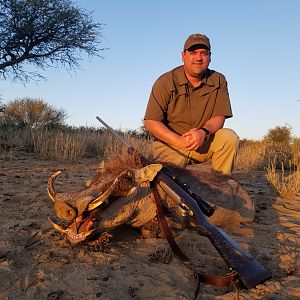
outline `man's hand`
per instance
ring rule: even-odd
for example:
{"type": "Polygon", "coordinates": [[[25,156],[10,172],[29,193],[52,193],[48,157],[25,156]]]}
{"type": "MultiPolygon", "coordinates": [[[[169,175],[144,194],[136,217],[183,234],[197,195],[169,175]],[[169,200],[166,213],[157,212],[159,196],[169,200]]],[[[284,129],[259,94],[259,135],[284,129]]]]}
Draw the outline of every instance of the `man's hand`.
{"type": "Polygon", "coordinates": [[[194,128],[184,134],[181,136],[185,138],[185,144],[183,149],[186,150],[190,151],[199,149],[203,143],[203,142],[205,138],[205,132],[196,128],[194,128]]]}
{"type": "MultiPolygon", "coordinates": [[[[168,128],[163,122],[154,120],[145,120],[145,125],[148,130],[152,134],[158,139],[168,144],[173,145],[184,150],[189,151],[196,150],[200,148],[205,138],[205,131],[195,128],[192,129],[182,135],[177,134],[168,128]]],[[[211,134],[222,128],[225,120],[225,116],[215,116],[208,120],[203,126],[208,129],[211,134]]]]}
{"type": "Polygon", "coordinates": [[[194,128],[190,130],[182,135],[178,135],[178,134],[170,130],[166,125],[161,122],[153,120],[145,120],[145,125],[148,130],[157,138],[162,141],[187,151],[196,150],[201,146],[204,140],[205,136],[205,131],[194,128]]]}

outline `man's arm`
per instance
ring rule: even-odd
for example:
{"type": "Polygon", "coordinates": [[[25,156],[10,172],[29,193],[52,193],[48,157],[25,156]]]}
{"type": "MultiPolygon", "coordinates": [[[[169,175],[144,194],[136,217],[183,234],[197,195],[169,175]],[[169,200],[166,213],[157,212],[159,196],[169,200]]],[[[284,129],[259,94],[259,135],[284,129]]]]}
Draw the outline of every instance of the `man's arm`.
{"type": "Polygon", "coordinates": [[[179,135],[171,130],[162,122],[154,120],[145,120],[144,123],[148,131],[158,139],[168,144],[184,149],[189,145],[188,141],[187,143],[188,138],[184,137],[183,135],[179,135]]]}
{"type": "Polygon", "coordinates": [[[225,117],[223,116],[216,116],[214,117],[213,117],[206,122],[203,127],[209,130],[210,133],[212,134],[216,133],[219,129],[223,128],[225,120],[225,117]]]}

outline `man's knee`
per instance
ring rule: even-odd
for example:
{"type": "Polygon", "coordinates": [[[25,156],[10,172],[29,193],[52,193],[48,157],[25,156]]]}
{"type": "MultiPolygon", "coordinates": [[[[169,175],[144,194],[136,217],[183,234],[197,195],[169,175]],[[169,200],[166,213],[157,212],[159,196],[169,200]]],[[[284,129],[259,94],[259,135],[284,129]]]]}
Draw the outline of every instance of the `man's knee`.
{"type": "Polygon", "coordinates": [[[235,131],[229,128],[220,128],[215,134],[215,138],[227,145],[237,149],[239,144],[239,138],[235,131]]]}
{"type": "Polygon", "coordinates": [[[236,157],[239,142],[239,138],[237,134],[231,129],[226,128],[222,128],[215,134],[215,138],[212,144],[214,149],[212,149],[213,154],[212,159],[212,165],[215,170],[220,171],[224,174],[230,175],[233,169],[235,157],[236,157]]]}

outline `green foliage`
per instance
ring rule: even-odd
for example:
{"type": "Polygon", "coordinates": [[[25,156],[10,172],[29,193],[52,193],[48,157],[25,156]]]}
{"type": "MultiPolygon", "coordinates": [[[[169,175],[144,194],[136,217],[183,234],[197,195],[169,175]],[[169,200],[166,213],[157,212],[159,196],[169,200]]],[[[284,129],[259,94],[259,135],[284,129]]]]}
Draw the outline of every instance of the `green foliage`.
{"type": "Polygon", "coordinates": [[[57,109],[51,106],[46,103],[41,99],[21,98],[23,99],[17,99],[8,103],[4,108],[0,115],[0,122],[1,126],[12,126],[33,128],[50,127],[57,127],[63,125],[66,117],[66,112],[62,109],[57,109]]]}
{"type": "Polygon", "coordinates": [[[277,126],[274,128],[269,130],[265,136],[264,139],[265,141],[279,143],[290,144],[292,141],[292,130],[291,126],[287,125],[283,126],[277,126]]]}

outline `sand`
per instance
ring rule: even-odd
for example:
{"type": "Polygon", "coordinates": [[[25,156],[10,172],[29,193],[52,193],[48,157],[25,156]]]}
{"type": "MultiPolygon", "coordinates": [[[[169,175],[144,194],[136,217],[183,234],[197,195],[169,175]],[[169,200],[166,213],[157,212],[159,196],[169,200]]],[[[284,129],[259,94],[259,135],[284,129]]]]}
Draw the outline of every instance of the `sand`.
{"type": "MultiPolygon", "coordinates": [[[[47,194],[46,187],[48,178],[54,171],[62,170],[61,180],[57,184],[57,189],[63,191],[71,191],[82,188],[84,181],[94,174],[99,162],[95,159],[86,159],[76,163],[54,162],[39,160],[33,155],[21,152],[8,160],[0,163],[0,205],[1,209],[0,228],[0,299],[192,299],[195,284],[192,273],[185,265],[172,254],[164,238],[142,239],[139,233],[129,228],[116,230],[108,243],[83,245],[74,247],[67,243],[64,237],[53,229],[46,218],[55,216],[52,203],[47,194]]],[[[239,299],[300,299],[300,195],[287,199],[280,198],[268,183],[263,172],[252,171],[234,174],[234,178],[241,184],[255,202],[256,220],[251,224],[241,226],[228,234],[235,240],[272,273],[272,279],[250,290],[239,289],[239,299]]],[[[175,239],[182,249],[199,268],[222,274],[226,273],[226,265],[208,240],[191,230],[184,229],[175,239]]],[[[233,299],[234,295],[232,288],[216,288],[202,284],[198,299],[233,299]]]]}

